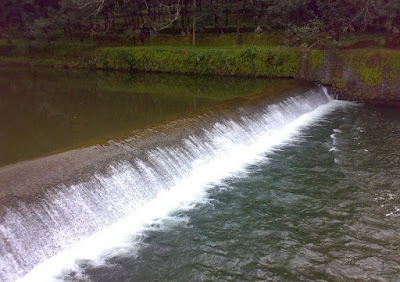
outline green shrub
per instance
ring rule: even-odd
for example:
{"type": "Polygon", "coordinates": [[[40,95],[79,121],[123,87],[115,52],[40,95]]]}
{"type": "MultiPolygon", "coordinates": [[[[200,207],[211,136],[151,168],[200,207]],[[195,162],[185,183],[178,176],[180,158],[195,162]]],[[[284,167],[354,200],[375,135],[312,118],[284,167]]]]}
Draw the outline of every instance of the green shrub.
{"type": "Polygon", "coordinates": [[[234,75],[281,77],[292,77],[299,73],[299,56],[296,52],[286,49],[260,49],[253,47],[238,49],[157,49],[142,47],[114,47],[112,48],[101,48],[96,51],[96,57],[95,61],[98,68],[107,68],[131,70],[199,74],[234,75]]]}

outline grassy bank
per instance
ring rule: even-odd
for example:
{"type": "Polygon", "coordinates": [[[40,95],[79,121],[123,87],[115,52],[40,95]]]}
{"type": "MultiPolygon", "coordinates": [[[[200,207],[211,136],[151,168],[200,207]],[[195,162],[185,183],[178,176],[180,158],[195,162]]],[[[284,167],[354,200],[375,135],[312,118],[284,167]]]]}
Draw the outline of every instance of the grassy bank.
{"type": "MultiPolygon", "coordinates": [[[[208,38],[201,45],[194,47],[185,44],[177,46],[165,46],[155,40],[163,40],[155,38],[154,45],[144,46],[118,46],[106,47],[89,42],[79,43],[60,42],[49,45],[43,44],[33,45],[24,41],[12,46],[0,42],[0,63],[12,65],[45,66],[60,68],[85,68],[112,69],[134,71],[149,71],[196,74],[234,75],[280,77],[293,77],[298,73],[300,61],[298,53],[295,49],[282,46],[276,46],[275,37],[262,36],[248,36],[248,42],[253,43],[258,40],[263,43],[262,47],[242,45],[234,45],[234,36],[221,36],[217,38],[208,38]]],[[[170,40],[180,40],[178,37],[170,40]]]]}
{"type": "Polygon", "coordinates": [[[142,71],[171,72],[175,73],[194,74],[231,75],[257,76],[274,77],[294,77],[298,72],[300,64],[299,55],[296,51],[286,48],[258,48],[254,47],[242,48],[178,48],[180,47],[170,48],[113,47],[115,48],[102,48],[95,51],[95,68],[142,71]]]}
{"type": "Polygon", "coordinates": [[[302,78],[332,86],[336,90],[341,93],[345,93],[347,98],[361,100],[400,100],[400,96],[397,89],[400,84],[400,51],[381,48],[376,48],[341,50],[310,50],[302,48],[268,45],[259,46],[235,45],[218,46],[214,45],[200,46],[166,46],[162,45],[148,46],[103,46],[87,42],[82,44],[78,43],[45,45],[18,47],[0,45],[0,65],[41,67],[45,66],[61,68],[110,69],[117,70],[209,75],[256,76],[275,78],[286,78],[291,77],[302,78]]]}
{"type": "MultiPolygon", "coordinates": [[[[11,45],[6,39],[0,39],[0,61],[16,64],[26,64],[34,66],[46,65],[56,67],[99,68],[111,68],[129,70],[137,70],[205,74],[257,75],[277,77],[294,76],[298,74],[300,62],[299,55],[305,50],[298,47],[288,47],[288,37],[283,33],[270,32],[262,34],[246,33],[240,34],[240,44],[237,44],[236,34],[212,35],[199,35],[196,39],[196,47],[191,46],[192,42],[191,37],[171,36],[145,37],[144,46],[134,46],[136,41],[119,38],[106,40],[96,40],[72,41],[65,38],[50,42],[25,40],[13,40],[11,45]]],[[[330,42],[331,48],[339,48],[353,45],[360,42],[373,41],[379,45],[383,39],[382,34],[360,33],[343,35],[340,42],[330,42]]],[[[314,68],[321,60],[321,51],[312,51],[314,68]]]]}
{"type": "MultiPolygon", "coordinates": [[[[284,77],[306,77],[323,72],[329,67],[336,84],[340,85],[346,83],[340,73],[343,69],[350,68],[355,71],[361,81],[370,86],[377,86],[382,84],[386,74],[394,82],[400,74],[400,51],[381,48],[348,50],[311,50],[279,46],[265,46],[261,47],[241,45],[219,46],[155,46],[123,46],[107,47],[95,45],[91,43],[61,43],[50,45],[37,45],[21,44],[14,46],[8,46],[0,41],[0,63],[4,65],[43,66],[61,68],[113,69],[117,70],[194,74],[252,76],[258,76],[279,78],[284,77]],[[332,62],[332,53],[335,57],[335,62],[332,62]],[[332,71],[332,63],[336,64],[332,71]]],[[[332,79],[319,74],[318,82],[329,84],[332,79]]]]}

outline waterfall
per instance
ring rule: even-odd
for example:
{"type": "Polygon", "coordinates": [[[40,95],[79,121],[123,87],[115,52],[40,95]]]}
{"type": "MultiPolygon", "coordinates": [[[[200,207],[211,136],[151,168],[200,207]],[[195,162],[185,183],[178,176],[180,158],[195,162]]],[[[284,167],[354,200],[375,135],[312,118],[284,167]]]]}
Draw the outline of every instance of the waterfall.
{"type": "MultiPolygon", "coordinates": [[[[132,237],[155,220],[166,217],[175,209],[190,207],[191,203],[204,199],[208,185],[241,171],[249,164],[253,163],[267,152],[287,142],[297,134],[301,128],[308,125],[336,107],[334,103],[322,87],[314,87],[305,92],[270,103],[257,101],[257,105],[239,106],[213,118],[199,129],[183,128],[184,133],[180,139],[165,145],[161,142],[156,146],[145,151],[129,152],[130,148],[135,146],[135,141],[114,141],[110,146],[117,147],[126,152],[125,157],[114,159],[108,163],[104,171],[91,171],[85,178],[79,179],[74,183],[51,183],[52,189],[47,189],[33,200],[19,200],[0,209],[0,281],[12,281],[22,278],[31,281],[44,281],[56,279],[64,268],[72,268],[77,260],[100,260],[129,248],[132,237]]],[[[0,170],[0,184],[2,175],[0,170]]]]}

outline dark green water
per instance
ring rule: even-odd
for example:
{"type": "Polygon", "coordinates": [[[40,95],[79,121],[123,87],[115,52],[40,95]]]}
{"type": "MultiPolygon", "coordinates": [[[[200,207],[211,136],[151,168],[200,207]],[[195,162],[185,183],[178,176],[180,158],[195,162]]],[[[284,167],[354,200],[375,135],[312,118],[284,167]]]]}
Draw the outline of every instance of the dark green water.
{"type": "Polygon", "coordinates": [[[116,72],[81,72],[75,71],[18,69],[0,68],[0,166],[20,161],[34,158],[77,147],[101,142],[117,135],[129,134],[131,130],[170,120],[193,112],[235,97],[264,91],[279,84],[283,89],[294,82],[279,80],[201,77],[154,74],[132,74],[116,72]]]}
{"type": "Polygon", "coordinates": [[[84,280],[95,281],[353,281],[400,281],[400,113],[398,109],[386,108],[376,108],[359,105],[336,110],[317,123],[303,131],[297,140],[281,147],[281,150],[266,154],[262,160],[248,168],[246,172],[214,185],[209,191],[206,202],[199,203],[192,209],[175,212],[172,217],[150,227],[140,242],[140,248],[122,256],[115,255],[102,266],[94,267],[86,266],[84,280]]]}

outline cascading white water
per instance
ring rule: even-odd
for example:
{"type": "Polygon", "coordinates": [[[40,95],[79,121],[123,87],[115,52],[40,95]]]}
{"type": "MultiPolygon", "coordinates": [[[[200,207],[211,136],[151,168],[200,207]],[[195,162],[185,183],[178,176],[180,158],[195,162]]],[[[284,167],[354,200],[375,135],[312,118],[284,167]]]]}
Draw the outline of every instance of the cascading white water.
{"type": "Polygon", "coordinates": [[[98,174],[94,172],[90,180],[69,186],[57,183],[57,189],[49,189],[38,202],[30,203],[19,202],[17,206],[5,207],[0,223],[0,281],[12,281],[21,278],[31,281],[43,281],[55,279],[54,275],[60,275],[63,268],[72,268],[76,259],[97,259],[106,257],[116,250],[120,252],[129,247],[130,238],[155,219],[166,217],[173,210],[195,201],[204,195],[207,184],[219,180],[243,169],[246,165],[255,161],[264,153],[285,142],[296,134],[301,127],[321,117],[321,116],[336,107],[322,87],[266,106],[264,108],[250,114],[244,112],[239,120],[223,117],[217,122],[202,130],[201,135],[191,135],[177,145],[153,148],[137,158],[110,165],[106,174],[98,174]]]}

